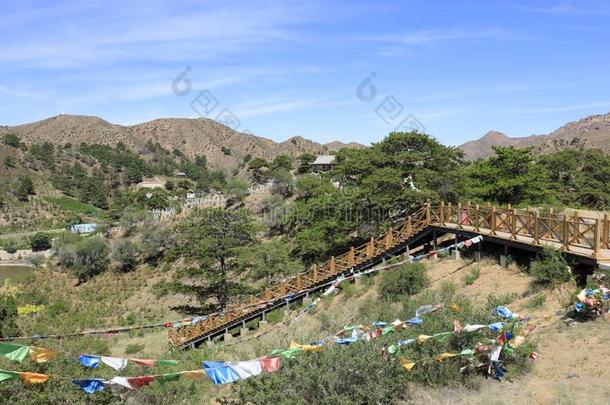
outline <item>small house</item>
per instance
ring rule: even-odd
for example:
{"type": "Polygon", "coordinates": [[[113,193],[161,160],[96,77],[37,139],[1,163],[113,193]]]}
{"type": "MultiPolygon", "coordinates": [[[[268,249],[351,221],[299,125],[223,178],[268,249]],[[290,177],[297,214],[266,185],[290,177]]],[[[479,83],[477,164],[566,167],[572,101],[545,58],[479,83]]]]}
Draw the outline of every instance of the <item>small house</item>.
{"type": "Polygon", "coordinates": [[[312,173],[323,173],[332,170],[335,165],[335,155],[318,155],[315,160],[311,163],[312,173]]]}
{"type": "Polygon", "coordinates": [[[97,228],[97,224],[76,224],[74,225],[70,225],[69,229],[71,233],[76,234],[89,234],[95,232],[97,228]]]}

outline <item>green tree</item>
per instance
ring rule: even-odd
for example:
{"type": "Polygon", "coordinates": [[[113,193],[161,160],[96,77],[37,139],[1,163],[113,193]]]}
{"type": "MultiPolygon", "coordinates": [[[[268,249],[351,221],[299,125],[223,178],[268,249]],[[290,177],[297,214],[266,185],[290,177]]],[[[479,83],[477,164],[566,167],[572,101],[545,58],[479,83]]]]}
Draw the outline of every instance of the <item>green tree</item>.
{"type": "Polygon", "coordinates": [[[273,282],[297,273],[303,270],[303,264],[290,256],[291,249],[285,240],[273,239],[271,241],[254,244],[238,248],[236,260],[236,267],[238,271],[247,273],[254,280],[265,280],[265,285],[269,285],[273,282]]]}
{"type": "Polygon", "coordinates": [[[39,232],[34,235],[30,240],[30,246],[34,252],[44,251],[50,249],[52,245],[52,239],[48,234],[39,232]]]}
{"type": "Polygon", "coordinates": [[[20,201],[24,202],[28,201],[30,195],[34,195],[35,193],[34,186],[33,182],[29,176],[21,176],[18,180],[17,185],[15,190],[15,194],[20,201]]]}
{"type": "Polygon", "coordinates": [[[295,184],[294,177],[289,171],[284,168],[280,168],[273,171],[272,178],[273,181],[272,192],[276,194],[280,195],[285,198],[291,197],[295,191],[295,184]]]}
{"type": "Polygon", "coordinates": [[[280,154],[282,155],[277,155],[272,161],[271,166],[271,170],[273,171],[281,169],[288,171],[291,171],[293,167],[292,159],[287,155],[280,154]]]}
{"type": "Polygon", "coordinates": [[[244,200],[248,194],[248,185],[245,181],[238,179],[230,179],[225,186],[225,190],[227,198],[227,202],[229,205],[238,204],[242,204],[244,200]]]}
{"type": "Polygon", "coordinates": [[[20,148],[22,144],[21,143],[20,139],[17,135],[12,133],[8,133],[3,136],[3,143],[8,146],[11,147],[16,148],[20,148]]]}
{"type": "Polygon", "coordinates": [[[312,164],[314,160],[315,162],[316,156],[313,154],[309,153],[305,153],[299,156],[299,165],[297,171],[300,174],[305,174],[310,172],[311,170],[311,162],[312,164]]]}
{"type": "Polygon", "coordinates": [[[194,296],[205,310],[221,310],[225,308],[232,296],[238,295],[246,290],[243,285],[231,278],[231,274],[235,269],[235,260],[239,247],[252,242],[255,237],[256,226],[252,218],[244,211],[231,211],[215,208],[208,208],[195,211],[184,221],[179,225],[176,231],[176,254],[185,257],[192,265],[176,272],[169,289],[176,292],[194,296]]]}
{"type": "Polygon", "coordinates": [[[540,170],[539,166],[535,165],[531,149],[521,149],[513,147],[499,147],[494,147],[495,155],[485,160],[480,160],[476,162],[469,168],[468,173],[470,184],[468,185],[470,194],[483,201],[517,205],[526,203],[535,204],[542,203],[548,200],[549,195],[546,186],[547,182],[544,171],[540,170]]]}
{"type": "Polygon", "coordinates": [[[248,167],[248,171],[251,172],[252,179],[257,183],[265,183],[268,179],[268,173],[270,169],[269,163],[265,160],[261,158],[254,158],[249,162],[248,167]]]}

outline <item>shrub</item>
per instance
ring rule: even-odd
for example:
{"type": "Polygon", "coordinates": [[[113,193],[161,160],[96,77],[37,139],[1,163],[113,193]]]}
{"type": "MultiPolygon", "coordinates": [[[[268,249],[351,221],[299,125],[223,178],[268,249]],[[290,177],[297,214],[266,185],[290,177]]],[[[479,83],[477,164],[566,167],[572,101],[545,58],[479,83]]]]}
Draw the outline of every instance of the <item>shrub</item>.
{"type": "Polygon", "coordinates": [[[560,252],[554,250],[549,248],[545,248],[540,257],[533,261],[530,265],[530,274],[535,278],[537,283],[548,286],[553,286],[570,280],[571,276],[567,262],[560,252]]]}
{"type": "Polygon", "coordinates": [[[132,242],[128,240],[122,240],[117,246],[112,256],[112,258],[115,263],[115,267],[117,271],[124,272],[128,272],[132,270],[136,267],[138,261],[137,258],[137,246],[132,242]]]}
{"type": "Polygon", "coordinates": [[[109,264],[108,249],[103,239],[97,238],[87,238],[75,243],[62,243],[58,249],[58,260],[60,265],[69,268],[78,279],[82,282],[106,270],[109,264]]]}
{"type": "Polygon", "coordinates": [[[428,284],[428,279],[425,273],[425,266],[421,263],[409,263],[399,268],[387,271],[382,274],[378,289],[381,296],[392,299],[401,297],[403,295],[412,295],[417,293],[424,289],[428,284]]]}
{"type": "Polygon", "coordinates": [[[15,336],[19,334],[19,329],[16,323],[16,321],[18,314],[16,305],[14,300],[12,296],[8,295],[0,295],[0,337],[15,336]]]}
{"type": "Polygon", "coordinates": [[[125,349],[125,354],[129,355],[141,352],[144,348],[145,346],[141,344],[128,344],[125,349]]]}
{"type": "Polygon", "coordinates": [[[7,242],[3,248],[7,253],[12,254],[16,253],[17,252],[17,248],[16,247],[12,242],[7,242]]]}
{"type": "Polygon", "coordinates": [[[379,350],[370,344],[360,342],[347,347],[336,345],[325,346],[322,351],[303,354],[292,360],[283,360],[284,365],[281,372],[265,374],[257,378],[252,378],[239,383],[236,387],[240,403],[341,404],[351,403],[366,404],[374,404],[389,403],[390,399],[405,399],[406,380],[404,371],[392,361],[387,361],[379,355],[379,350]]]}
{"type": "Polygon", "coordinates": [[[546,299],[544,295],[542,294],[538,294],[533,297],[526,303],[526,307],[530,309],[534,309],[539,308],[545,303],[546,299]]]}
{"type": "Polygon", "coordinates": [[[471,285],[479,278],[480,274],[480,268],[477,266],[473,266],[475,267],[470,268],[468,272],[463,278],[465,285],[471,285]]]}
{"type": "Polygon", "coordinates": [[[30,244],[32,251],[36,252],[43,251],[50,249],[52,245],[52,241],[51,237],[47,234],[43,233],[37,233],[30,239],[30,244]]]}

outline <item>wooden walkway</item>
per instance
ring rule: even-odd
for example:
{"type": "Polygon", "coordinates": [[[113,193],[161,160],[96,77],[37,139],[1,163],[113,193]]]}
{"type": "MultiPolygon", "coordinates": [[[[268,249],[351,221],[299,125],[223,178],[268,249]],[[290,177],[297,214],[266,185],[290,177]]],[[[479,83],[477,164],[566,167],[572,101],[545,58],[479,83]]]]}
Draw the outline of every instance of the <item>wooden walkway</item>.
{"type": "Polygon", "coordinates": [[[383,259],[400,253],[434,230],[450,233],[463,233],[476,234],[534,249],[540,249],[545,245],[578,257],[591,264],[610,263],[610,220],[607,216],[602,219],[581,217],[576,215],[567,216],[553,213],[552,209],[543,214],[537,211],[474,205],[453,205],[442,203],[438,205],[425,204],[416,212],[397,223],[382,235],[360,246],[353,247],[346,252],[297,275],[265,290],[260,296],[250,297],[249,301],[228,306],[222,314],[211,314],[196,324],[170,329],[168,335],[170,343],[174,348],[194,347],[205,340],[223,333],[250,320],[264,317],[265,313],[312,292],[325,288],[328,283],[342,274],[361,271],[378,263],[383,259]]]}

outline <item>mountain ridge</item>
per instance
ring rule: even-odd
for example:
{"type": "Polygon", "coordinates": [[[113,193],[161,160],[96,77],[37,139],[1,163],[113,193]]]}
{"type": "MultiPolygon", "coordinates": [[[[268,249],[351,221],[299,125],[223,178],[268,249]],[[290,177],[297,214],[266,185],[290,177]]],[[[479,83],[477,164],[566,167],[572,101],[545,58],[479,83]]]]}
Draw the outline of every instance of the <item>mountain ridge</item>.
{"type": "Polygon", "coordinates": [[[490,130],[481,138],[464,143],[457,148],[464,150],[466,160],[475,160],[493,155],[493,146],[533,147],[535,153],[543,153],[557,148],[585,146],[591,148],[597,148],[609,153],[610,149],[610,113],[605,114],[591,115],[576,121],[568,122],[549,134],[532,135],[524,137],[511,137],[502,132],[490,130]]]}
{"type": "Polygon", "coordinates": [[[270,159],[281,154],[287,154],[294,158],[303,153],[324,154],[347,147],[352,148],[364,146],[356,143],[347,144],[337,141],[321,144],[296,135],[281,142],[276,142],[270,139],[255,135],[236,131],[218,122],[204,118],[159,118],[133,125],[114,124],[95,116],[61,114],[31,123],[4,127],[4,131],[15,133],[24,143],[49,142],[56,144],[100,143],[114,146],[120,142],[136,150],[142,149],[147,141],[158,142],[165,148],[171,150],[178,149],[187,156],[204,155],[207,159],[209,166],[214,169],[231,169],[240,167],[249,156],[270,159]]]}

